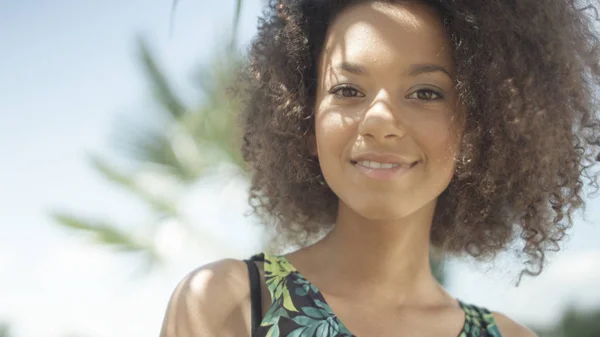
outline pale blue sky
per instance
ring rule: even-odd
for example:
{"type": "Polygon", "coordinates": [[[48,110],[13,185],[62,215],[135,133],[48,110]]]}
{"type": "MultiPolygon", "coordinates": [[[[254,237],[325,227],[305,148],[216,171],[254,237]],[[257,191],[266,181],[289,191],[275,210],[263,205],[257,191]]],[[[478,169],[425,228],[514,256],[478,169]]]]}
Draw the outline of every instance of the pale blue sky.
{"type": "MultiPolygon", "coordinates": [[[[113,204],[100,196],[109,189],[88,166],[83,156],[90,150],[107,150],[110,136],[116,124],[150,116],[151,100],[135,54],[134,38],[138,32],[147,37],[181,90],[190,93],[190,70],[209,55],[216,44],[215,35],[218,31],[227,32],[231,17],[233,2],[221,1],[219,6],[209,5],[203,0],[193,1],[182,1],[175,17],[173,35],[169,36],[170,1],[131,1],[107,3],[103,1],[55,1],[51,3],[39,1],[0,2],[0,51],[0,89],[3,93],[0,99],[0,150],[11,165],[1,167],[1,187],[11,193],[2,193],[0,202],[11,207],[1,215],[3,224],[13,224],[2,229],[17,232],[46,226],[39,221],[42,208],[65,202],[77,209],[96,211],[113,204]]],[[[259,7],[257,1],[247,1],[242,22],[242,37],[247,39],[255,23],[259,7]]],[[[121,211],[113,208],[110,213],[121,211]]],[[[128,207],[119,207],[128,212],[128,207]]]]}
{"type": "MultiPolygon", "coordinates": [[[[15,324],[16,336],[58,336],[70,331],[89,331],[85,318],[61,321],[59,316],[74,315],[91,305],[101,308],[89,313],[111,326],[110,309],[100,302],[122,285],[116,281],[113,288],[106,284],[122,278],[102,274],[103,270],[114,274],[113,266],[122,266],[121,275],[132,262],[90,248],[89,264],[94,264],[93,256],[100,256],[96,262],[105,258],[107,269],[85,269],[86,259],[74,269],[68,266],[78,258],[69,253],[88,248],[77,238],[57,228],[47,219],[45,212],[55,207],[77,211],[81,214],[95,215],[127,223],[142,221],[143,209],[125,193],[107,184],[84,160],[90,150],[108,152],[110,137],[117,123],[149,117],[148,109],[152,108],[150,95],[136,57],[134,41],[138,34],[145,35],[179,90],[191,95],[191,71],[194,65],[204,61],[223,39],[217,39],[218,33],[228,33],[235,1],[181,1],[174,20],[174,31],[169,32],[171,1],[0,1],[0,151],[4,158],[0,171],[0,204],[4,206],[0,215],[0,286],[1,290],[0,320],[7,319],[15,324]]],[[[247,41],[254,30],[261,3],[257,1],[246,1],[241,24],[241,39],[247,41]]],[[[161,296],[154,312],[158,317],[166,298],[161,296]]],[[[91,330],[88,337],[102,335],[102,330],[91,330]]],[[[172,288],[181,271],[164,288],[172,288]]],[[[145,334],[133,328],[129,336],[145,334]]],[[[155,329],[160,320],[154,315],[156,323],[148,325],[155,329]]],[[[199,263],[207,258],[199,257],[199,263]]]]}
{"type": "MultiPolygon", "coordinates": [[[[169,35],[171,1],[112,1],[0,1],[0,152],[3,158],[0,170],[0,273],[0,299],[0,318],[15,322],[15,337],[63,336],[68,332],[87,332],[87,336],[139,336],[151,334],[159,327],[165,303],[176,281],[188,270],[212,257],[208,254],[202,256],[187,254],[182,263],[166,274],[132,282],[126,276],[132,262],[86,245],[79,239],[57,228],[44,216],[47,210],[58,207],[121,221],[139,221],[144,214],[143,209],[125,193],[107,184],[87,164],[84,157],[90,150],[107,152],[110,138],[117,123],[147,118],[152,107],[147,88],[134,53],[134,40],[138,32],[146,36],[181,92],[193,100],[190,77],[194,65],[207,59],[217,44],[226,42],[216,34],[228,31],[234,1],[181,0],[175,18],[173,35],[169,35]],[[135,320],[127,319],[134,312],[135,320]]],[[[451,277],[451,288],[462,298],[498,308],[527,321],[548,322],[548,310],[560,310],[564,302],[544,302],[551,292],[559,292],[558,297],[571,297],[583,304],[600,305],[600,292],[594,284],[600,283],[600,227],[578,222],[569,249],[559,257],[545,278],[531,282],[518,291],[508,289],[502,277],[482,276],[463,263],[456,266],[451,277]],[[528,296],[539,302],[526,310],[518,302],[528,296]],[[474,285],[470,282],[478,277],[485,279],[474,285]],[[536,316],[536,305],[543,311],[536,316]]],[[[232,184],[224,193],[218,184],[212,184],[190,200],[202,201],[198,210],[212,208],[211,219],[230,219],[230,212],[243,213],[244,206],[243,184],[232,184]]],[[[247,41],[254,32],[260,5],[259,0],[246,0],[240,29],[242,41],[247,41]]],[[[590,219],[600,221],[600,200],[596,200],[588,206],[590,219]]]]}

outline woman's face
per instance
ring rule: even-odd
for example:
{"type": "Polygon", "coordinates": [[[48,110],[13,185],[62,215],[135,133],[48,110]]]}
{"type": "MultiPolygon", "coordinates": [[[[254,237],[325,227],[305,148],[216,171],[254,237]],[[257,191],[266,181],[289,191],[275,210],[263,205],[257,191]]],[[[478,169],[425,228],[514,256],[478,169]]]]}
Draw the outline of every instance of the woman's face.
{"type": "Polygon", "coordinates": [[[450,46],[440,19],[433,9],[420,4],[386,4],[372,2],[351,7],[339,14],[329,29],[319,64],[319,82],[316,100],[316,150],[325,180],[340,200],[340,211],[351,211],[367,219],[380,220],[400,219],[428,205],[434,207],[436,199],[448,185],[454,173],[456,155],[460,138],[458,103],[453,81],[454,71],[450,46]]]}

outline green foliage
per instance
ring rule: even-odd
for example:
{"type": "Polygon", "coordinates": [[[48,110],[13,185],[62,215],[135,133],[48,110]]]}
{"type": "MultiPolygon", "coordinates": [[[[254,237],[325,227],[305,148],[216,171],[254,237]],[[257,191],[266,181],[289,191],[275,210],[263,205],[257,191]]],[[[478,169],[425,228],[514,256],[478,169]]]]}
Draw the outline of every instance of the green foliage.
{"type": "Polygon", "coordinates": [[[154,57],[151,53],[147,44],[142,38],[138,38],[138,54],[145,72],[149,79],[152,86],[153,92],[155,97],[155,101],[163,107],[165,112],[169,113],[175,119],[181,118],[185,113],[187,109],[181,101],[175,94],[165,75],[159,67],[154,57]]]}
{"type": "Polygon", "coordinates": [[[242,0],[236,0],[236,6],[234,12],[233,28],[232,33],[231,39],[230,41],[229,52],[235,52],[235,49],[237,45],[237,30],[239,26],[239,21],[241,13],[242,5],[242,0]]]}
{"type": "MultiPolygon", "coordinates": [[[[126,169],[95,153],[89,155],[90,165],[109,182],[123,189],[147,205],[151,217],[136,228],[150,235],[146,241],[137,237],[123,226],[63,211],[52,211],[49,216],[59,225],[68,230],[84,234],[94,242],[118,251],[141,253],[153,262],[161,261],[152,237],[168,219],[175,220],[187,228],[189,233],[205,240],[210,240],[210,234],[199,232],[184,220],[178,209],[181,199],[190,186],[210,173],[208,169],[227,163],[241,175],[245,175],[245,169],[236,138],[235,112],[241,106],[227,95],[227,91],[235,79],[235,72],[242,63],[241,55],[236,51],[236,33],[241,11],[242,0],[236,0],[231,41],[225,49],[214,53],[211,63],[199,68],[196,79],[202,101],[199,106],[189,107],[176,93],[146,41],[140,37],[137,41],[137,54],[160,116],[151,118],[161,120],[160,126],[120,124],[114,138],[116,149],[133,166],[126,169]]],[[[178,4],[173,1],[173,12],[178,4]]]]}
{"type": "Polygon", "coordinates": [[[440,284],[444,285],[446,280],[445,279],[444,261],[440,258],[431,257],[430,264],[430,268],[431,266],[432,273],[435,278],[440,284]]]}
{"type": "Polygon", "coordinates": [[[10,328],[8,324],[0,322],[0,337],[8,337],[12,336],[10,332],[10,328]]]}
{"type": "Polygon", "coordinates": [[[159,259],[151,244],[135,238],[130,232],[121,229],[117,226],[102,220],[98,220],[86,219],[68,214],[57,212],[50,214],[54,221],[65,227],[87,235],[96,242],[122,252],[138,252],[148,254],[154,259],[159,259]]]}
{"type": "MultiPolygon", "coordinates": [[[[139,175],[128,173],[124,173],[103,158],[96,155],[91,155],[90,160],[91,164],[97,171],[103,175],[105,179],[127,190],[139,198],[149,206],[160,217],[177,216],[178,213],[175,200],[170,199],[165,191],[153,192],[152,186],[139,179],[139,175]]],[[[162,172],[159,179],[168,177],[171,173],[162,172]]],[[[147,161],[151,162],[158,158],[148,157],[147,161]]],[[[164,161],[166,163],[172,161],[164,161]]]]}
{"type": "Polygon", "coordinates": [[[554,326],[544,330],[538,329],[535,330],[539,337],[598,337],[600,334],[600,309],[584,312],[571,307],[564,313],[560,321],[554,326]]]}

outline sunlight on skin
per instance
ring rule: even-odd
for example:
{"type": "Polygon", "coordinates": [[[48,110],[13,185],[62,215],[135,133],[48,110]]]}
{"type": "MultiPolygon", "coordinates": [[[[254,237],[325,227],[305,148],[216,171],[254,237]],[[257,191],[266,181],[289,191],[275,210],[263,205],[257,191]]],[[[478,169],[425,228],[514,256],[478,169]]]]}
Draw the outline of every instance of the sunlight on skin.
{"type": "MultiPolygon", "coordinates": [[[[366,138],[358,135],[367,129],[388,131],[403,139],[401,145],[396,145],[394,151],[416,160],[422,160],[425,164],[416,172],[429,182],[434,185],[444,185],[454,173],[454,163],[457,156],[462,128],[461,122],[462,107],[456,98],[453,65],[446,36],[440,33],[444,29],[423,29],[426,19],[437,22],[436,14],[427,12],[420,17],[406,8],[377,3],[367,4],[373,11],[357,20],[348,20],[345,15],[334,22],[336,33],[330,35],[326,42],[322,58],[317,103],[317,124],[328,130],[328,134],[344,133],[346,137],[354,137],[351,147],[343,151],[354,154],[370,147],[365,142],[366,138]],[[349,83],[366,95],[361,102],[341,102],[332,95],[325,94],[332,86],[349,83]],[[403,98],[418,90],[430,88],[441,91],[446,99],[440,102],[429,104],[420,104],[414,99],[403,98]],[[390,69],[398,69],[397,74],[390,74],[390,69]],[[436,68],[441,71],[427,71],[436,68]],[[382,25],[387,20],[390,24],[382,25]]],[[[422,194],[422,188],[415,188],[408,179],[394,182],[402,185],[405,193],[415,195],[422,194]]],[[[371,195],[371,200],[389,200],[387,192],[371,195]]],[[[384,184],[376,191],[383,192],[391,188],[390,184],[384,184]]],[[[397,214],[409,212],[408,208],[397,214]]]]}

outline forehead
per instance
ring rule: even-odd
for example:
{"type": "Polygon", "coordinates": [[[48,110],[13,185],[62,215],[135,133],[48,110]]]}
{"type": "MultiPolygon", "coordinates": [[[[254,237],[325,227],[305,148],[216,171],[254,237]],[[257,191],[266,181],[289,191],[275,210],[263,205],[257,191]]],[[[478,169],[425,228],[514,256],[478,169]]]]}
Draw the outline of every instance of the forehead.
{"type": "Polygon", "coordinates": [[[331,25],[327,33],[322,59],[332,62],[352,61],[372,65],[398,65],[412,63],[424,63],[429,62],[438,63],[452,69],[450,45],[440,17],[433,8],[419,3],[386,4],[378,2],[369,2],[350,7],[339,14],[331,25]]]}

